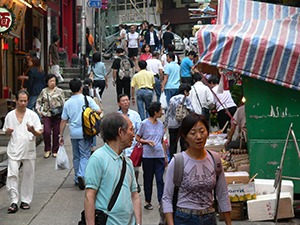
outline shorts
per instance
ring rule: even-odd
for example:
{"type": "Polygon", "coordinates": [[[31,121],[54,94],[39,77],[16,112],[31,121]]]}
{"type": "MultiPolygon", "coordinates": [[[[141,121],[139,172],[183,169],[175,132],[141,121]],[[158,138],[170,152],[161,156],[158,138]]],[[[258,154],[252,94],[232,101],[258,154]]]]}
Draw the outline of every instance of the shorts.
{"type": "Polygon", "coordinates": [[[138,55],[138,48],[128,48],[128,57],[130,58],[139,56],[138,55]]]}

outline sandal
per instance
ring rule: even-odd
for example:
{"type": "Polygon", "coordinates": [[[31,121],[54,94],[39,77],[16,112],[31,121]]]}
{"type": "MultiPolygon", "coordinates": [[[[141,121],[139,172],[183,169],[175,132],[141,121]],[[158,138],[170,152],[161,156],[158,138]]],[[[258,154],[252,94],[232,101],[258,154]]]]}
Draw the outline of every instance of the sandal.
{"type": "Polygon", "coordinates": [[[53,153],[52,155],[55,159],[57,157],[57,153],[53,153]]]}
{"type": "Polygon", "coordinates": [[[49,158],[51,153],[52,152],[48,151],[44,154],[44,158],[49,158]]]}
{"type": "Polygon", "coordinates": [[[153,206],[149,203],[150,204],[145,205],[144,208],[148,210],[153,210],[153,206]]]}
{"type": "Polygon", "coordinates": [[[21,209],[26,210],[30,209],[30,208],[29,204],[25,203],[26,202],[21,202],[20,207],[21,209]]]}
{"type": "Polygon", "coordinates": [[[8,213],[14,213],[18,211],[18,207],[16,203],[12,203],[8,209],[8,213]]]}

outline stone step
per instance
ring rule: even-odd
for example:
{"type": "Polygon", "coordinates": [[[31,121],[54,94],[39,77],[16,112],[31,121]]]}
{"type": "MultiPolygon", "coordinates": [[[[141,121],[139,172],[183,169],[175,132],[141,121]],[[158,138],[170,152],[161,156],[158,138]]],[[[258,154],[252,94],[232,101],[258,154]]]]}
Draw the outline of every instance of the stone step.
{"type": "Polygon", "coordinates": [[[80,75],[81,69],[79,68],[69,67],[67,68],[63,68],[63,72],[64,74],[67,73],[73,73],[78,74],[79,73],[80,75]]]}
{"type": "Polygon", "coordinates": [[[80,79],[80,75],[82,74],[79,73],[63,73],[62,75],[64,79],[67,78],[72,78],[70,79],[76,78],[80,79]]]}
{"type": "Polygon", "coordinates": [[[2,130],[1,128],[0,133],[0,146],[7,146],[8,143],[10,138],[7,136],[5,134],[2,130]]]}

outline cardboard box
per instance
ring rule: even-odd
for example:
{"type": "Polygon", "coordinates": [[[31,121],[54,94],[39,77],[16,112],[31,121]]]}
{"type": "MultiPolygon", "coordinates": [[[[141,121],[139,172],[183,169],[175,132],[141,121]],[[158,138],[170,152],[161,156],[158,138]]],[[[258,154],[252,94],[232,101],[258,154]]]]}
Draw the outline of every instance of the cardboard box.
{"type": "MultiPolygon", "coordinates": [[[[275,216],[276,204],[276,194],[272,194],[268,195],[263,195],[257,196],[257,200],[253,200],[247,201],[248,217],[250,222],[251,221],[256,221],[273,220],[275,216]]],[[[290,218],[294,218],[293,199],[289,192],[288,194],[287,192],[283,192],[280,194],[280,198],[278,214],[278,219],[290,218]]]]}
{"type": "Polygon", "coordinates": [[[244,171],[239,171],[235,172],[225,172],[225,177],[227,184],[227,185],[235,183],[246,183],[244,184],[248,183],[249,179],[249,173],[244,171]]]}
{"type": "Polygon", "coordinates": [[[250,164],[245,164],[243,165],[237,166],[237,170],[240,171],[246,171],[248,174],[250,172],[250,168],[249,170],[250,164]]]}
{"type": "MultiPolygon", "coordinates": [[[[232,210],[231,213],[231,220],[243,220],[245,219],[244,206],[244,202],[234,202],[236,203],[231,203],[232,210]]],[[[220,221],[224,221],[224,218],[222,212],[220,212],[219,215],[219,219],[220,221]]]]}
{"type": "MultiPolygon", "coordinates": [[[[255,181],[254,179],[256,194],[258,195],[262,195],[271,194],[275,193],[274,182],[276,180],[272,179],[259,179],[255,178],[255,181]]],[[[281,192],[289,192],[291,196],[294,196],[294,188],[293,181],[289,180],[282,180],[281,188],[281,192]]]]}
{"type": "Polygon", "coordinates": [[[250,182],[252,183],[244,184],[234,184],[228,185],[228,189],[229,197],[231,202],[238,202],[247,200],[256,199],[255,185],[254,182],[250,182]]]}

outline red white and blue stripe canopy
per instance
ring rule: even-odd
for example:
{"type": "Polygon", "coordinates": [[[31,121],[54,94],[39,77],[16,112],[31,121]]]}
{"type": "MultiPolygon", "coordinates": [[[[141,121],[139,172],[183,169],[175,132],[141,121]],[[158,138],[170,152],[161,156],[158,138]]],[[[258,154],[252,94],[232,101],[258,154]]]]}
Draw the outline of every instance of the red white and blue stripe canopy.
{"type": "Polygon", "coordinates": [[[291,7],[244,0],[219,0],[219,13],[217,25],[204,25],[197,33],[199,52],[200,57],[199,62],[204,63],[225,69],[286,87],[300,90],[300,8],[291,7]]]}

